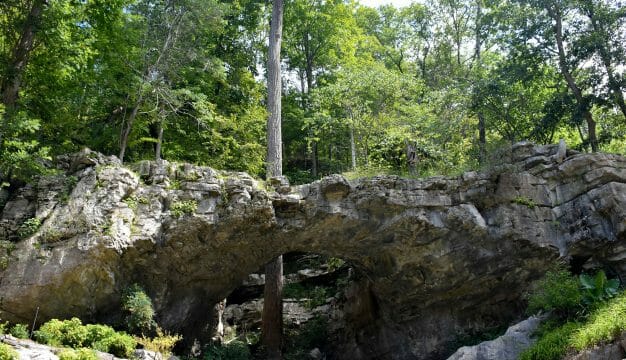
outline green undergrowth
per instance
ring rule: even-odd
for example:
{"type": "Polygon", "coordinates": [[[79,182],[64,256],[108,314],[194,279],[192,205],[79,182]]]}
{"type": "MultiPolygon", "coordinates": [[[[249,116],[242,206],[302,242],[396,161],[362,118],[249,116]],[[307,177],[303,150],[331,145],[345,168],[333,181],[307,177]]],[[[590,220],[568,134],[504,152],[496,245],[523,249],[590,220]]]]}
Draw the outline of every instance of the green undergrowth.
{"type": "Polygon", "coordinates": [[[0,360],[18,360],[19,358],[17,352],[13,350],[10,346],[6,344],[0,343],[0,360]]]}
{"type": "Polygon", "coordinates": [[[563,269],[549,272],[543,280],[539,282],[539,287],[529,298],[529,311],[534,312],[540,310],[551,312],[551,317],[539,329],[536,334],[538,341],[531,347],[522,353],[520,360],[555,360],[563,358],[567,354],[587,349],[599,344],[612,342],[626,330],[626,291],[618,292],[618,284],[617,280],[607,278],[604,272],[600,271],[593,276],[586,274],[575,277],[563,269]]]}
{"type": "Polygon", "coordinates": [[[131,336],[123,332],[117,332],[109,326],[92,324],[87,325],[83,325],[80,319],[76,318],[68,320],[62,320],[54,319],[47,322],[40,327],[40,329],[34,332],[34,338],[41,343],[53,346],[63,346],[76,349],[87,348],[113,354],[115,356],[128,358],[132,355],[137,344],[136,340],[131,336]]]}
{"type": "Polygon", "coordinates": [[[94,350],[85,348],[75,349],[65,349],[58,353],[59,360],[99,360],[99,358],[94,350]]]}

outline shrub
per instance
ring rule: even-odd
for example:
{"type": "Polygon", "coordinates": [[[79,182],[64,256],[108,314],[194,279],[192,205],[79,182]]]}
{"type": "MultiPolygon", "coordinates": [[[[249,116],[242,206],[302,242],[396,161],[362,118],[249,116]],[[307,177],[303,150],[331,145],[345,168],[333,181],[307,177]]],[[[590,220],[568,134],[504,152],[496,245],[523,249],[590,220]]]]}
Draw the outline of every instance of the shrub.
{"type": "Polygon", "coordinates": [[[6,344],[0,343],[0,360],[19,360],[19,357],[17,353],[13,348],[6,344]]]}
{"type": "Polygon", "coordinates": [[[9,323],[7,322],[3,322],[5,323],[0,323],[0,334],[6,334],[8,330],[9,326],[9,323]]]}
{"type": "Polygon", "coordinates": [[[607,279],[605,272],[601,269],[593,277],[587,274],[581,274],[579,277],[580,283],[583,290],[583,302],[587,305],[592,305],[612,298],[618,293],[619,283],[618,279],[607,279]]]}
{"type": "Polygon", "coordinates": [[[111,337],[115,334],[115,330],[109,326],[96,324],[89,324],[85,326],[87,334],[86,335],[86,343],[91,345],[91,347],[97,350],[104,351],[106,352],[106,348],[102,350],[93,346],[102,340],[111,337]]]}
{"type": "Polygon", "coordinates": [[[558,360],[564,357],[569,347],[570,336],[579,328],[580,324],[571,322],[569,322],[557,328],[545,332],[535,344],[520,355],[520,360],[558,360]]]}
{"type": "Polygon", "coordinates": [[[64,320],[52,319],[41,326],[39,330],[34,332],[34,337],[39,342],[53,346],[66,346],[75,348],[79,348],[87,345],[88,332],[85,326],[83,326],[81,320],[77,318],[73,318],[69,320],[64,320]]]}
{"type": "Polygon", "coordinates": [[[29,338],[29,333],[27,325],[23,324],[16,324],[10,329],[9,333],[16,338],[25,339],[29,338]]]}
{"type": "Polygon", "coordinates": [[[210,345],[205,348],[204,360],[247,360],[252,358],[250,351],[247,345],[243,341],[235,340],[228,343],[221,345],[210,345]]]}
{"type": "Polygon", "coordinates": [[[122,333],[115,332],[114,334],[95,343],[93,345],[94,348],[100,351],[107,352],[121,358],[130,358],[133,354],[137,344],[136,340],[132,336],[122,333]]]}
{"type": "Polygon", "coordinates": [[[139,335],[152,333],[156,328],[156,323],[153,318],[155,314],[151,300],[144,291],[138,284],[132,284],[124,293],[122,299],[122,308],[127,312],[126,321],[129,332],[139,335]]]}
{"type": "Polygon", "coordinates": [[[286,340],[284,355],[284,360],[297,360],[307,358],[311,349],[316,348],[324,349],[327,345],[328,339],[328,324],[327,319],[319,316],[310,320],[299,327],[289,331],[286,340]]]}
{"type": "Polygon", "coordinates": [[[92,349],[81,348],[76,350],[67,349],[63,350],[58,354],[59,360],[99,360],[98,356],[92,349]]]}
{"type": "Polygon", "coordinates": [[[54,319],[47,322],[41,326],[39,330],[34,332],[35,339],[39,342],[53,346],[66,346],[74,348],[79,348],[86,347],[104,352],[107,352],[119,357],[130,357],[133,353],[136,346],[136,342],[131,336],[124,333],[116,332],[110,327],[103,325],[82,325],[80,319],[74,318],[70,320],[62,320],[54,319]]]}
{"type": "Polygon", "coordinates": [[[153,338],[149,338],[144,336],[135,338],[137,342],[141,345],[147,350],[160,353],[166,355],[170,355],[176,343],[183,339],[178,335],[173,335],[163,332],[161,328],[157,327],[156,331],[157,335],[153,338]]]}
{"type": "Polygon", "coordinates": [[[581,309],[582,295],[579,285],[578,280],[570,274],[567,270],[558,269],[554,271],[548,271],[543,279],[539,281],[536,290],[530,294],[528,304],[528,312],[533,314],[541,310],[548,311],[553,311],[557,316],[568,317],[574,315],[581,309]]]}

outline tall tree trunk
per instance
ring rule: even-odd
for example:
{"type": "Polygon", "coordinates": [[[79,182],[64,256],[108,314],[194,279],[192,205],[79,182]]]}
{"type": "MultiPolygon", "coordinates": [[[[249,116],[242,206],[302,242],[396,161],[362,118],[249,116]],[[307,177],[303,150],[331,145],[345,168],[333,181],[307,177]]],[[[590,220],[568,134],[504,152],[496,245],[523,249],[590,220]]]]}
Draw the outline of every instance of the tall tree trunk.
{"type": "Polygon", "coordinates": [[[354,127],[355,126],[351,125],[349,130],[350,138],[350,151],[351,169],[356,171],[357,163],[356,142],[355,139],[354,127]]]}
{"type": "Polygon", "coordinates": [[[13,48],[12,53],[2,84],[2,102],[7,109],[14,109],[21,84],[21,76],[28,62],[29,56],[34,47],[36,32],[41,23],[42,15],[44,8],[48,2],[47,0],[35,0],[32,4],[30,11],[27,17],[19,39],[13,48]]]}
{"type": "MultiPolygon", "coordinates": [[[[481,59],[482,35],[481,29],[482,19],[482,0],[476,0],[475,39],[475,66],[480,70],[482,66],[481,59]]],[[[484,115],[480,107],[477,112],[478,122],[479,137],[478,141],[479,145],[479,163],[483,164],[486,157],[486,127],[484,115]]]]}
{"type": "Polygon", "coordinates": [[[122,163],[124,162],[125,152],[126,152],[129,136],[131,132],[134,121],[138,113],[139,108],[143,102],[143,94],[140,93],[126,122],[126,126],[123,128],[120,139],[120,149],[119,158],[122,163]]]}
{"type": "Polygon", "coordinates": [[[10,58],[5,72],[0,80],[0,90],[2,103],[5,107],[5,114],[0,129],[0,144],[3,143],[6,128],[15,110],[21,84],[22,75],[28,63],[29,57],[35,45],[35,36],[37,31],[41,24],[42,16],[44,8],[48,5],[48,0],[34,0],[26,19],[19,38],[12,50],[10,58]]]}
{"type": "Polygon", "coordinates": [[[412,141],[407,140],[405,143],[406,147],[406,151],[407,165],[409,172],[410,175],[413,176],[417,175],[417,157],[416,146],[414,142],[412,141]]]}
{"type": "Polygon", "coordinates": [[[318,149],[317,142],[313,141],[311,145],[311,151],[312,171],[312,176],[315,180],[318,176],[318,149]]]}
{"type": "MultiPolygon", "coordinates": [[[[281,123],[281,92],[282,86],[280,68],[280,56],[282,36],[283,14],[283,0],[274,0],[270,28],[268,63],[268,99],[267,106],[269,115],[267,126],[267,142],[268,146],[266,175],[268,178],[282,175],[282,146],[281,123]]],[[[283,263],[281,255],[268,263],[265,268],[264,304],[262,318],[262,340],[267,350],[268,360],[282,359],[282,309],[283,263]]]]}
{"type": "Polygon", "coordinates": [[[479,163],[482,164],[486,161],[486,127],[484,114],[480,110],[477,115],[478,116],[479,144],[479,163]]]}
{"type": "MultiPolygon", "coordinates": [[[[305,69],[307,90],[306,89],[307,96],[307,100],[311,90],[313,86],[313,60],[308,54],[308,49],[305,69]]],[[[318,177],[318,145],[316,140],[313,140],[311,144],[311,164],[312,162],[311,174],[314,179],[318,177]]],[[[307,111],[308,104],[308,100],[306,106],[303,110],[307,111]]]]}
{"type": "Polygon", "coordinates": [[[162,146],[164,129],[163,126],[163,120],[159,120],[156,125],[155,127],[153,136],[156,138],[155,148],[155,161],[160,161],[161,159],[162,146]]]}
{"type": "Polygon", "coordinates": [[[596,133],[596,124],[590,111],[589,106],[585,101],[582,92],[576,83],[574,78],[568,68],[563,41],[562,22],[562,16],[561,9],[556,5],[553,7],[549,7],[547,10],[554,21],[553,28],[558,49],[559,65],[560,70],[565,79],[577,102],[577,104],[583,116],[587,123],[588,131],[588,140],[592,150],[595,153],[598,149],[598,145],[596,133]]]}

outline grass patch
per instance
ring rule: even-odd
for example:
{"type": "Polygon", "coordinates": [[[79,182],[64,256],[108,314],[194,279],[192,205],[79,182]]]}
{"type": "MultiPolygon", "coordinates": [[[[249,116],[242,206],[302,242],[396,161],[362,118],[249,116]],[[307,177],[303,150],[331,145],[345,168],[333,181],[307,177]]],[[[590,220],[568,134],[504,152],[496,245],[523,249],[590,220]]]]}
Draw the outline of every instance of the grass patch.
{"type": "Polygon", "coordinates": [[[611,341],[622,333],[626,328],[626,292],[622,292],[621,294],[600,307],[592,313],[588,321],[571,337],[571,344],[575,349],[580,350],[587,348],[602,342],[607,342],[611,341]]]}
{"type": "Polygon", "coordinates": [[[569,322],[551,329],[549,325],[539,332],[540,338],[536,344],[522,353],[520,360],[545,360],[560,359],[570,350],[580,351],[601,343],[608,343],[617,338],[626,328],[626,292],[622,292],[616,297],[597,306],[597,307],[584,322],[569,322]]]}
{"type": "Polygon", "coordinates": [[[523,352],[520,356],[520,360],[558,360],[563,358],[566,354],[570,344],[570,336],[580,327],[580,323],[568,322],[563,325],[549,330],[544,329],[540,339],[530,348],[523,352]]]}

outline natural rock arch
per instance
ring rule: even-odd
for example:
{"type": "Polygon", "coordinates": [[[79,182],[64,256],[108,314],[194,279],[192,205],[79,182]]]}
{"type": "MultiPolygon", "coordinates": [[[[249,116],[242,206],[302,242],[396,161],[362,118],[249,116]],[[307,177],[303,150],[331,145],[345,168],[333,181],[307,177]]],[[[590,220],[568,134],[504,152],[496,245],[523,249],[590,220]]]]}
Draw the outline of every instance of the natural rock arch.
{"type": "Polygon", "coordinates": [[[58,161],[68,175],[41,179],[36,186],[20,189],[10,198],[1,215],[2,235],[12,240],[23,221],[34,216],[45,221],[35,234],[17,243],[15,251],[7,252],[8,265],[0,274],[0,319],[30,322],[38,306],[41,318],[79,316],[96,319],[118,314],[120,291],[135,281],[143,285],[155,302],[161,325],[196,337],[211,316],[207,309],[234,289],[250,273],[275,256],[293,250],[337,256],[353,262],[369,278],[352,296],[364,306],[353,315],[353,329],[343,334],[343,350],[355,359],[386,358],[392,359],[433,358],[447,352],[447,345],[459,331],[475,330],[510,320],[521,313],[522,295],[531,281],[537,279],[558,257],[581,259],[611,267],[622,275],[626,274],[626,159],[617,155],[569,153],[563,160],[556,146],[537,147],[522,142],[503,155],[506,163],[483,173],[469,172],[457,177],[437,177],[419,180],[387,176],[351,181],[335,175],[304,186],[265,185],[242,173],[225,173],[198,166],[145,162],[137,165],[134,172],[120,166],[115,159],[87,152],[58,161]],[[76,184],[67,195],[64,191],[75,180],[76,184]]]}

